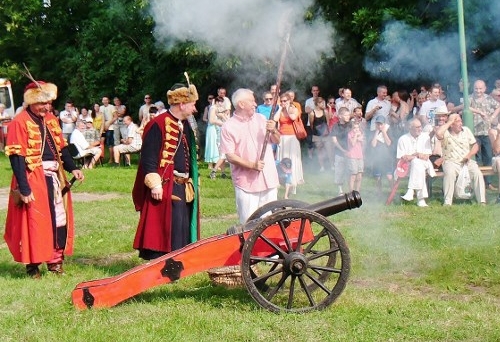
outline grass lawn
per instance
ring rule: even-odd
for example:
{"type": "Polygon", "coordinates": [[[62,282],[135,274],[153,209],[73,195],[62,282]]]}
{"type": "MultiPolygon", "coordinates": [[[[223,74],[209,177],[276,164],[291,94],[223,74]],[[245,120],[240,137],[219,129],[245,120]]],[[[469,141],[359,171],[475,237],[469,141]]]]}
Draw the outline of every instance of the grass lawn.
{"type": "MultiPolygon", "coordinates": [[[[66,275],[59,277],[45,273],[39,282],[26,278],[23,265],[13,262],[4,242],[0,243],[0,341],[348,341],[500,341],[500,232],[498,226],[498,206],[494,204],[496,193],[488,192],[488,206],[482,206],[464,201],[445,208],[441,204],[440,181],[434,182],[434,193],[428,208],[419,208],[413,204],[402,204],[397,198],[392,206],[384,206],[385,198],[376,195],[373,181],[367,177],[363,183],[361,208],[340,213],[330,218],[341,231],[349,246],[351,254],[351,275],[346,288],[338,300],[325,310],[304,314],[274,314],[259,307],[245,289],[227,289],[211,284],[205,272],[145,292],[111,309],[77,311],[71,303],[71,292],[78,283],[120,274],[142,263],[131,246],[138,218],[133,208],[130,193],[137,168],[111,168],[106,166],[85,171],[86,181],[74,188],[73,192],[92,195],[93,200],[74,202],[76,227],[75,254],[67,258],[65,265],[66,275]],[[112,199],[103,195],[113,193],[112,199]]],[[[202,165],[201,203],[202,209],[202,237],[208,237],[223,233],[237,221],[231,180],[225,179],[209,180],[206,166],[202,165]]],[[[314,165],[305,162],[306,182],[293,198],[312,203],[337,196],[331,173],[318,173],[314,165]]],[[[6,188],[10,181],[10,166],[5,156],[0,156],[0,187],[6,188]]],[[[5,223],[6,209],[0,209],[0,220],[5,223]]]]}

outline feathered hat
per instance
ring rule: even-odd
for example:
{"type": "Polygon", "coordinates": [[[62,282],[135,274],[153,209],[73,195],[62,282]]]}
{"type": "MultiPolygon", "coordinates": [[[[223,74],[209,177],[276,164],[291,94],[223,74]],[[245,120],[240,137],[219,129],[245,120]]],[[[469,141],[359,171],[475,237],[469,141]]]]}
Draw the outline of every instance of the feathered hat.
{"type": "Polygon", "coordinates": [[[167,92],[167,96],[168,104],[171,105],[183,103],[196,102],[198,99],[198,95],[196,87],[192,84],[190,84],[189,78],[186,72],[184,74],[186,78],[187,82],[187,87],[183,84],[175,84],[172,89],[167,92]]]}
{"type": "Polygon", "coordinates": [[[43,81],[36,81],[30,83],[25,87],[24,92],[24,102],[28,105],[39,103],[46,103],[55,100],[57,97],[57,86],[51,83],[47,83],[43,81]]]}
{"type": "Polygon", "coordinates": [[[24,90],[24,94],[23,99],[26,104],[29,105],[37,103],[46,103],[55,100],[57,97],[57,87],[55,84],[49,83],[42,81],[37,81],[34,79],[26,65],[23,64],[27,72],[22,72],[25,76],[31,80],[32,82],[27,85],[24,90]]]}

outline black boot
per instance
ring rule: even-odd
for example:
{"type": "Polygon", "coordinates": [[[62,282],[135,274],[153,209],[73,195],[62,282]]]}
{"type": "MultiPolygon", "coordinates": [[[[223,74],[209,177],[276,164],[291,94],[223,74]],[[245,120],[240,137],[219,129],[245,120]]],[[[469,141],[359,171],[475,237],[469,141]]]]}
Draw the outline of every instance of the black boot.
{"type": "Polygon", "coordinates": [[[38,265],[40,264],[27,264],[26,267],[26,271],[28,275],[29,276],[34,279],[38,279],[42,276],[41,275],[38,265]]]}

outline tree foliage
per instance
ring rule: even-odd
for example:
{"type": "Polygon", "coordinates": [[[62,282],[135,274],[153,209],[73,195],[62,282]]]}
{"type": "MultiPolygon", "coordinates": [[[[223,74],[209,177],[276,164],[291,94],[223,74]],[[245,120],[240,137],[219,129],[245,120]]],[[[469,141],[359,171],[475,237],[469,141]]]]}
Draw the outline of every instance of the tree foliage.
{"type": "MultiPolygon", "coordinates": [[[[0,76],[10,78],[15,86],[16,94],[20,94],[27,81],[20,73],[24,62],[36,78],[50,80],[59,86],[59,107],[66,98],[72,98],[76,103],[89,105],[101,99],[103,95],[123,97],[129,108],[139,108],[144,93],[150,93],[157,99],[165,99],[165,92],[171,84],[182,80],[183,71],[188,71],[193,82],[199,85],[200,94],[214,91],[217,85],[229,82],[234,72],[238,71],[240,60],[234,57],[217,58],[214,51],[189,41],[178,43],[173,50],[166,51],[156,42],[153,34],[155,23],[148,11],[151,3],[147,0],[3,0],[0,6],[0,76]]],[[[317,0],[304,16],[307,21],[322,16],[336,28],[339,35],[334,56],[321,56],[321,60],[325,66],[320,79],[314,81],[324,88],[348,85],[354,88],[371,82],[370,76],[363,70],[362,64],[364,57],[373,53],[374,47],[380,40],[385,23],[392,20],[402,21],[413,27],[429,28],[438,32],[456,29],[456,1],[420,0],[397,1],[393,0],[317,0]]],[[[485,33],[492,31],[492,25],[486,20],[474,34],[482,53],[498,48],[485,33]]],[[[478,0],[467,1],[467,13],[473,13],[482,3],[478,0]]],[[[495,14],[490,13],[491,21],[497,20],[495,14]]]]}

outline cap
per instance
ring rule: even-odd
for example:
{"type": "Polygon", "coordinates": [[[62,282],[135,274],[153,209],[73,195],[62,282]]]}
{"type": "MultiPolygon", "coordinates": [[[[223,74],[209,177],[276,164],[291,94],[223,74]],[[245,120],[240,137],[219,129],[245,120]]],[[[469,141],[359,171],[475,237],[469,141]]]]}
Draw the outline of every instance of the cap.
{"type": "Polygon", "coordinates": [[[380,115],[375,118],[375,123],[385,123],[385,117],[380,115]]]}

